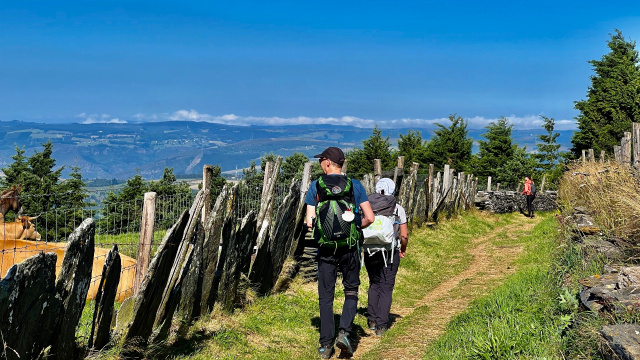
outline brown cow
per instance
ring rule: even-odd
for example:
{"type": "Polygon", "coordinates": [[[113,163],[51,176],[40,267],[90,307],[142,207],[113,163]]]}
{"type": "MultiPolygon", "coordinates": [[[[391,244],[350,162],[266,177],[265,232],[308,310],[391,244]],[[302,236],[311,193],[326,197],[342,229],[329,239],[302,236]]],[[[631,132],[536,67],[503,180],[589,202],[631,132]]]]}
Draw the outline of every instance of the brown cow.
{"type": "MultiPolygon", "coordinates": [[[[56,274],[59,274],[67,244],[63,242],[57,243],[43,242],[23,240],[19,239],[15,240],[10,239],[2,241],[2,259],[0,265],[0,274],[4,277],[11,266],[41,252],[55,252],[57,255],[56,270],[56,274]]],[[[120,302],[133,295],[133,289],[135,278],[136,259],[120,254],[121,259],[122,269],[116,300],[120,302]]],[[[92,272],[92,279],[86,300],[91,300],[95,299],[105,260],[109,249],[95,248],[92,272]]]]}
{"type": "Polygon", "coordinates": [[[31,222],[37,218],[37,217],[20,216],[16,221],[10,222],[0,222],[0,240],[9,239],[40,240],[42,235],[35,230],[35,225],[31,222]]]}

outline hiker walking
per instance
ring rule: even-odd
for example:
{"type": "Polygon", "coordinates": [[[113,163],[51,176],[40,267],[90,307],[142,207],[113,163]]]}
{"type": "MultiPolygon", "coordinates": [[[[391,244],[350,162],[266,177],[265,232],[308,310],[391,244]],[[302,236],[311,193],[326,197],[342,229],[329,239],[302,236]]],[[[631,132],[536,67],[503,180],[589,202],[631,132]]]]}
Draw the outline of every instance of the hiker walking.
{"type": "Polygon", "coordinates": [[[361,229],[373,222],[374,218],[365,190],[360,182],[342,175],[342,166],[345,159],[343,151],[336,147],[329,147],[320,154],[314,156],[319,162],[324,175],[312,182],[305,199],[307,205],[306,220],[307,226],[313,229],[314,238],[319,244],[317,256],[318,266],[318,290],[320,317],[320,335],[318,353],[321,358],[328,359],[334,354],[334,342],[341,351],[341,357],[352,357],[353,347],[349,336],[357,310],[360,265],[360,255],[361,229]],[[338,270],[341,272],[345,298],[340,319],[338,336],[334,339],[335,329],[333,306],[335,288],[338,270]]]}
{"type": "Polygon", "coordinates": [[[368,325],[371,330],[375,330],[376,335],[381,336],[388,329],[393,290],[399,265],[400,259],[405,257],[408,238],[408,231],[406,213],[402,206],[397,204],[394,196],[395,186],[394,182],[388,178],[381,178],[376,185],[376,193],[369,195],[369,201],[375,216],[374,223],[364,231],[364,240],[363,244],[364,262],[369,277],[368,306],[368,325]]]}
{"type": "Polygon", "coordinates": [[[527,212],[526,216],[532,218],[534,217],[532,204],[535,198],[536,194],[536,189],[535,184],[532,180],[530,176],[525,176],[525,180],[524,189],[522,194],[526,196],[527,212]]]}

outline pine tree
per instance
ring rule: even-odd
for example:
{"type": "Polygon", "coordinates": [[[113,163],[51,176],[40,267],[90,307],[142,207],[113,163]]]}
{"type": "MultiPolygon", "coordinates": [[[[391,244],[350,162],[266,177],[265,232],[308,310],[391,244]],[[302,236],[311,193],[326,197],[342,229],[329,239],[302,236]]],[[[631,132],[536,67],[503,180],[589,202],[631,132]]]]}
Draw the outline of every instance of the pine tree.
{"type": "Polygon", "coordinates": [[[467,123],[463,118],[455,114],[448,116],[451,123],[449,127],[436,123],[437,128],[434,132],[434,136],[426,143],[423,161],[424,164],[433,164],[438,169],[442,169],[444,164],[450,164],[450,166],[458,171],[466,171],[470,168],[470,164],[472,152],[473,139],[468,136],[467,123]]]}
{"type": "Polygon", "coordinates": [[[571,152],[574,158],[580,157],[582,150],[593,149],[598,154],[602,149],[612,154],[613,146],[618,144],[625,131],[630,131],[632,122],[640,120],[640,72],[638,52],[635,48],[635,41],[626,41],[621,32],[617,28],[608,43],[610,52],[604,55],[601,60],[594,60],[588,61],[593,67],[595,74],[591,76],[591,85],[587,92],[587,99],[574,102],[574,107],[581,113],[576,117],[578,128],[571,140],[573,145],[571,152]]]}
{"type": "Polygon", "coordinates": [[[281,169],[281,176],[284,182],[288,184],[293,178],[300,179],[302,178],[302,173],[304,169],[304,165],[309,161],[309,158],[302,153],[296,152],[290,156],[285,158],[282,164],[281,169]]]}
{"type": "Polygon", "coordinates": [[[3,173],[5,174],[4,178],[0,177],[0,183],[3,189],[9,188],[13,185],[18,185],[23,183],[26,176],[29,172],[29,168],[27,158],[24,154],[25,154],[24,146],[21,148],[15,145],[16,154],[11,157],[14,161],[7,167],[2,169],[3,173]]]}
{"type": "Polygon", "coordinates": [[[389,134],[385,139],[382,135],[382,132],[376,125],[370,137],[363,141],[363,149],[355,148],[345,155],[348,162],[348,172],[357,176],[373,172],[373,167],[374,159],[380,159],[383,171],[394,167],[394,155],[391,148],[390,138],[389,134]]]}
{"type": "Polygon", "coordinates": [[[513,125],[509,123],[506,118],[502,117],[496,122],[492,122],[486,127],[487,131],[482,136],[488,140],[479,140],[479,151],[476,155],[474,163],[474,174],[480,177],[485,178],[491,176],[496,179],[499,173],[498,169],[508,162],[513,156],[514,152],[517,147],[512,144],[512,137],[511,137],[513,125]]]}
{"type": "Polygon", "coordinates": [[[514,148],[512,156],[509,158],[498,168],[493,177],[495,181],[505,185],[514,185],[521,181],[526,176],[534,177],[536,167],[538,164],[534,157],[527,153],[526,146],[521,148],[514,144],[514,148]]]}
{"type": "Polygon", "coordinates": [[[421,133],[419,131],[409,130],[406,135],[399,134],[399,139],[397,143],[398,147],[398,156],[404,156],[404,161],[406,165],[410,165],[414,162],[418,162],[421,166],[428,165],[420,162],[421,159],[424,159],[424,153],[425,149],[424,142],[422,139],[421,133]]]}

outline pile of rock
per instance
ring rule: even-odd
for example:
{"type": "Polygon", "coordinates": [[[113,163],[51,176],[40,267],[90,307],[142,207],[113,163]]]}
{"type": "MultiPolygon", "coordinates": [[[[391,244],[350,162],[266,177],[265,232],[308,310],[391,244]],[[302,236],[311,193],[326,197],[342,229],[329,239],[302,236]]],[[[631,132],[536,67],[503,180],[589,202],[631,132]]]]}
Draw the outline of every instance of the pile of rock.
{"type": "MultiPolygon", "coordinates": [[[[579,283],[585,287],[579,294],[581,304],[588,310],[606,315],[608,317],[612,314],[621,314],[640,309],[640,266],[619,265],[615,266],[606,265],[604,269],[604,273],[580,279],[579,283]]],[[[607,237],[591,216],[582,208],[577,207],[571,215],[562,217],[558,220],[574,232],[576,241],[580,243],[586,256],[604,256],[612,263],[620,264],[629,258],[626,252],[630,248],[630,244],[621,239],[613,237],[607,237]]],[[[640,359],[640,327],[636,324],[616,324],[604,326],[600,331],[607,345],[601,349],[609,359],[640,359]]]]}
{"type": "MultiPolygon", "coordinates": [[[[481,210],[486,210],[495,213],[506,213],[522,211],[526,210],[526,197],[519,192],[511,191],[479,191],[476,196],[475,201],[476,207],[481,210]]],[[[539,192],[533,202],[534,211],[549,211],[557,209],[556,198],[557,200],[557,192],[553,191],[546,191],[544,192],[539,192]]]]}

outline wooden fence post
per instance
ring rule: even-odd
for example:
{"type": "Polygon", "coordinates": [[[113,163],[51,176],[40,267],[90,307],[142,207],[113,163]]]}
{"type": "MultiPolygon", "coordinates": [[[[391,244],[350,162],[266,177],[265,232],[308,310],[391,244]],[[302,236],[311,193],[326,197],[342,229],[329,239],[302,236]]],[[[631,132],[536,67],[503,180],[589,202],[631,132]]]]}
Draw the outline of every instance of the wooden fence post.
{"type": "Polygon", "coordinates": [[[540,192],[543,192],[544,190],[545,185],[546,181],[546,174],[544,174],[543,177],[542,182],[541,180],[540,192]]]}
{"type": "Polygon", "coordinates": [[[342,174],[345,175],[346,175],[347,171],[348,160],[345,159],[345,160],[342,166],[342,174]]]}
{"type": "Polygon", "coordinates": [[[395,185],[396,183],[397,185],[397,181],[399,173],[403,170],[404,166],[404,156],[399,156],[397,160],[397,167],[395,168],[393,181],[395,185]]]}
{"type": "MultiPolygon", "coordinates": [[[[203,174],[202,189],[210,189],[213,175],[213,165],[203,165],[203,174]]],[[[208,218],[210,212],[211,212],[212,195],[209,191],[204,201],[201,220],[202,219],[202,224],[206,223],[206,219],[208,218]]]]}
{"type": "Polygon", "coordinates": [[[255,256],[252,261],[249,268],[249,279],[253,281],[256,275],[256,271],[260,271],[263,269],[254,269],[254,265],[256,262],[260,263],[267,254],[264,242],[267,237],[272,220],[274,211],[273,211],[275,196],[276,182],[282,161],[282,156],[278,156],[275,163],[272,162],[268,163],[266,169],[269,169],[268,174],[265,170],[264,184],[261,200],[261,204],[260,211],[257,218],[257,223],[258,235],[256,241],[256,251],[255,256]]]}
{"type": "Polygon", "coordinates": [[[636,122],[632,123],[632,137],[633,157],[633,166],[637,168],[640,168],[640,123],[636,122]]]}
{"type": "Polygon", "coordinates": [[[301,194],[300,203],[304,205],[304,197],[305,197],[310,185],[311,181],[311,172],[313,164],[313,162],[306,162],[304,165],[303,173],[301,181],[301,194]]]}
{"type": "Polygon", "coordinates": [[[487,187],[486,191],[489,192],[491,191],[491,176],[488,176],[487,181],[487,187]]]}
{"type": "Polygon", "coordinates": [[[380,159],[374,159],[374,186],[381,177],[382,176],[381,161],[380,159]]]}
{"type": "Polygon", "coordinates": [[[614,158],[616,162],[621,163],[622,163],[622,150],[621,146],[617,145],[615,145],[613,146],[614,150],[614,158]]]}
{"type": "Polygon", "coordinates": [[[595,158],[594,151],[593,149],[588,149],[588,158],[589,162],[595,162],[595,158]]]}
{"type": "Polygon", "coordinates": [[[443,175],[443,179],[442,194],[446,194],[451,185],[451,178],[450,165],[445,163],[444,168],[443,175]]]}
{"type": "Polygon", "coordinates": [[[498,192],[500,188],[500,184],[499,181],[496,185],[496,190],[494,191],[498,192]]]}
{"type": "Polygon", "coordinates": [[[428,220],[433,209],[432,206],[432,201],[433,193],[432,195],[433,185],[433,178],[434,166],[433,164],[429,164],[429,171],[427,183],[426,196],[426,211],[425,218],[428,220]]]}
{"type": "Polygon", "coordinates": [[[603,163],[604,163],[605,158],[605,154],[606,154],[604,150],[601,150],[600,155],[600,162],[603,163]]]}
{"type": "Polygon", "coordinates": [[[134,295],[138,293],[140,285],[147,271],[151,257],[151,251],[153,240],[155,214],[156,200],[157,194],[154,192],[148,192],[144,194],[144,202],[142,215],[140,236],[136,266],[136,270],[134,284],[134,295]]]}
{"type": "Polygon", "coordinates": [[[621,157],[622,163],[629,165],[631,164],[632,149],[631,148],[631,132],[624,132],[624,136],[621,140],[621,157]]]}

